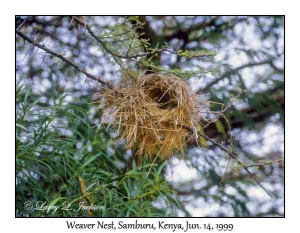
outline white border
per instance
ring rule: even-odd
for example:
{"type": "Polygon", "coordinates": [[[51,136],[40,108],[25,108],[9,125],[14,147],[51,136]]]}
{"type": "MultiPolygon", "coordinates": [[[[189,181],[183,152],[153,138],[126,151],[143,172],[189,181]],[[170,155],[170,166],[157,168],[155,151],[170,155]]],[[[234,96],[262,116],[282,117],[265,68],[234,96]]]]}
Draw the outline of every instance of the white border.
{"type": "MultiPolygon", "coordinates": [[[[299,68],[299,18],[297,14],[296,1],[261,0],[241,1],[243,0],[227,1],[223,0],[219,1],[213,0],[206,1],[202,0],[188,1],[169,0],[129,1],[116,0],[102,1],[68,1],[54,0],[50,1],[32,0],[24,1],[7,1],[1,5],[1,34],[0,38],[1,54],[1,79],[0,83],[1,107],[0,121],[1,125],[1,178],[1,200],[0,204],[1,214],[1,228],[8,232],[70,232],[66,226],[66,219],[15,219],[15,179],[15,155],[14,140],[15,82],[14,84],[15,68],[14,62],[15,40],[14,27],[15,14],[64,14],[81,15],[89,14],[104,15],[119,14],[125,15],[132,14],[160,14],[164,15],[173,14],[205,15],[218,14],[235,14],[239,15],[256,14],[286,14],[286,120],[286,207],[286,219],[246,219],[238,218],[228,219],[189,219],[189,223],[233,223],[235,227],[234,232],[265,232],[297,232],[296,220],[299,213],[299,191],[297,191],[299,174],[300,156],[298,147],[299,143],[299,102],[300,85],[299,68]]],[[[171,223],[184,222],[188,219],[171,219],[160,219],[171,223]]],[[[77,219],[82,223],[95,222],[102,219],[77,219]]],[[[139,223],[157,222],[159,219],[139,219],[139,223]]],[[[113,219],[116,221],[133,222],[135,219],[113,219]]],[[[106,223],[112,221],[109,219],[103,219],[106,223]]],[[[173,232],[165,230],[161,232],[173,232]]],[[[104,230],[100,232],[109,232],[104,230]]]]}

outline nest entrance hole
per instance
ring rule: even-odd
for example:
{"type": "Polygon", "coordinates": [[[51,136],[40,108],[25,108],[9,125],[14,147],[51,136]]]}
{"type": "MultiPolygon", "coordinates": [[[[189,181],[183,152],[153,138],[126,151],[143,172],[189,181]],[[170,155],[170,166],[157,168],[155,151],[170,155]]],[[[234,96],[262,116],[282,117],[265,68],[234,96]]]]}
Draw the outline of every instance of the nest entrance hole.
{"type": "Polygon", "coordinates": [[[165,90],[163,90],[157,87],[158,88],[154,88],[147,91],[147,95],[154,101],[157,103],[158,103],[158,107],[161,109],[173,109],[178,107],[178,105],[176,101],[175,102],[175,97],[167,91],[165,90]]]}

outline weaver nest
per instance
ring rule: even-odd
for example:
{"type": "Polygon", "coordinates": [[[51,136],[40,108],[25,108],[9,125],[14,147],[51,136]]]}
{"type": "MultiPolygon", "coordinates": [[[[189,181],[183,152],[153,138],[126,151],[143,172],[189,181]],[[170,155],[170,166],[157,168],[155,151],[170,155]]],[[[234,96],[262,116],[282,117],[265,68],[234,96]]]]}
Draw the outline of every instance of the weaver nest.
{"type": "Polygon", "coordinates": [[[106,122],[108,118],[112,118],[111,124],[117,131],[118,136],[126,140],[126,147],[136,151],[138,156],[148,156],[153,157],[159,155],[164,158],[168,158],[173,154],[179,152],[183,153],[188,141],[192,139],[195,135],[188,131],[186,127],[194,129],[196,124],[201,119],[201,115],[199,111],[199,102],[196,94],[192,93],[189,87],[185,81],[175,76],[158,74],[151,74],[124,80],[117,88],[106,88],[101,93],[104,109],[104,113],[102,121],[106,122]]]}

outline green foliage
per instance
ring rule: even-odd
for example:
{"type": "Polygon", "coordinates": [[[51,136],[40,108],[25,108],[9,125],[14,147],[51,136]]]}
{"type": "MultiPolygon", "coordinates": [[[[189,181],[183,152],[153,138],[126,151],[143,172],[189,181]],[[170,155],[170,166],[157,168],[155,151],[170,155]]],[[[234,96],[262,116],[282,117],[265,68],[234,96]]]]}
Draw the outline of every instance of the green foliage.
{"type": "Polygon", "coordinates": [[[177,53],[179,56],[183,56],[187,58],[199,57],[210,56],[215,56],[216,54],[216,52],[212,52],[208,50],[193,51],[189,50],[178,50],[177,53]]]}
{"type": "Polygon", "coordinates": [[[227,132],[226,134],[225,128],[221,121],[219,120],[217,120],[216,123],[216,128],[218,132],[222,134],[222,136],[226,138],[227,132]]]}
{"type": "Polygon", "coordinates": [[[54,105],[44,101],[20,86],[17,91],[16,108],[17,112],[16,133],[16,212],[17,216],[63,216],[67,217],[82,216],[89,216],[88,210],[84,210],[75,211],[58,209],[57,211],[49,210],[40,211],[31,209],[27,211],[26,204],[29,200],[35,206],[44,202],[46,206],[56,205],[62,207],[67,205],[74,210],[78,210],[81,202],[86,206],[103,206],[99,209],[92,211],[91,216],[108,216],[112,217],[137,216],[162,216],[173,215],[173,210],[177,203],[173,196],[174,192],[163,177],[162,172],[164,165],[159,166],[149,163],[137,169],[132,158],[125,158],[126,151],[112,146],[110,135],[102,127],[97,131],[88,116],[90,105],[90,100],[66,104],[65,99],[66,95],[60,96],[54,105]],[[86,185],[86,194],[82,193],[79,177],[86,185]],[[158,202],[160,207],[154,207],[153,202],[158,202]],[[85,196],[89,195],[91,204],[85,196]]]}
{"type": "Polygon", "coordinates": [[[212,70],[199,69],[195,71],[188,70],[184,70],[177,68],[166,69],[161,66],[156,65],[150,60],[142,60],[138,62],[138,64],[142,64],[142,66],[148,67],[148,69],[155,73],[165,73],[174,75],[181,78],[188,79],[192,77],[198,77],[204,74],[208,74],[209,73],[213,75],[219,73],[219,69],[210,69],[212,70]]]}
{"type": "MultiPolygon", "coordinates": [[[[200,147],[208,147],[206,140],[204,137],[200,136],[199,139],[200,147]]],[[[198,122],[197,129],[198,129],[200,133],[204,135],[205,133],[203,128],[201,124],[199,123],[198,122]]]]}

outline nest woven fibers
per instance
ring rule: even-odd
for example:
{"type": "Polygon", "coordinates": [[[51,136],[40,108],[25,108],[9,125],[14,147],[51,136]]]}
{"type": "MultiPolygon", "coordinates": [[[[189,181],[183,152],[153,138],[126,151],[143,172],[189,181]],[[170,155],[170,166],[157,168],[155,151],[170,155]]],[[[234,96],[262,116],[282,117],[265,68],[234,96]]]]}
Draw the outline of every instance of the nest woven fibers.
{"type": "Polygon", "coordinates": [[[126,140],[126,147],[131,149],[136,152],[138,156],[145,156],[154,157],[159,156],[165,159],[169,158],[172,154],[180,152],[183,153],[188,141],[192,139],[194,135],[187,131],[183,126],[194,129],[196,124],[201,118],[196,94],[192,93],[189,87],[185,81],[175,76],[158,74],[150,74],[131,78],[121,82],[119,86],[113,89],[107,88],[100,93],[103,102],[104,112],[102,122],[106,122],[110,121],[111,125],[117,130],[117,135],[121,138],[126,140]]]}

